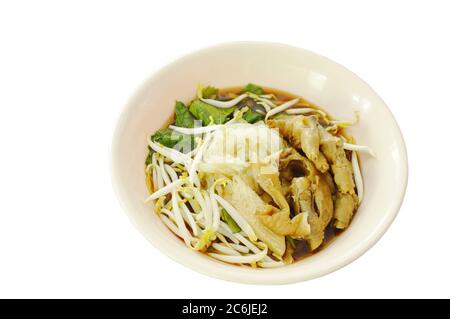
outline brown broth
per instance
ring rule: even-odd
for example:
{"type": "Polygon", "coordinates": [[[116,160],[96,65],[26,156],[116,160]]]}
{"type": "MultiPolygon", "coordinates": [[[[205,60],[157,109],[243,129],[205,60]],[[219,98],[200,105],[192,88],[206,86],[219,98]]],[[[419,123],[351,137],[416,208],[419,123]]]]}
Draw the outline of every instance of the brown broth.
{"type": "MultiPolygon", "coordinates": [[[[301,99],[300,100],[299,104],[303,104],[308,107],[320,110],[324,112],[331,118],[331,116],[324,110],[318,106],[300,96],[295,95],[291,93],[282,90],[266,87],[262,87],[266,95],[267,94],[274,94],[279,102],[281,103],[297,98],[301,99]]],[[[239,95],[243,89],[242,85],[237,87],[231,87],[227,88],[219,89],[219,95],[225,95],[230,93],[232,94],[239,95]]]]}
{"type": "Polygon", "coordinates": [[[304,240],[294,240],[296,243],[296,247],[292,256],[296,262],[305,258],[313,255],[321,251],[327,247],[336,237],[340,235],[344,231],[335,228],[332,226],[335,222],[332,219],[327,227],[326,226],[324,239],[321,245],[315,250],[311,251],[306,241],[304,240]]]}

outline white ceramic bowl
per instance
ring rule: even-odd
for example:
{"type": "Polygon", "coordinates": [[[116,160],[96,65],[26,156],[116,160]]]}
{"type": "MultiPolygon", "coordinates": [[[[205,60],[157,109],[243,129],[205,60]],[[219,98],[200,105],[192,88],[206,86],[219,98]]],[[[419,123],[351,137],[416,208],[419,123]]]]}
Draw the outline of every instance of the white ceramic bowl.
{"type": "Polygon", "coordinates": [[[216,278],[243,283],[266,284],[285,284],[311,279],[334,271],[356,259],[378,241],[395,218],[403,199],[407,183],[407,157],[404,143],[399,127],[385,103],[364,81],[342,66],[324,57],[302,49],[281,44],[254,42],[233,42],[219,45],[198,51],[181,58],[163,68],[146,80],[129,101],[119,119],[112,143],[112,174],[115,191],[125,211],[137,229],[159,250],[174,260],[194,270],[216,278]],[[152,204],[143,204],[147,194],[145,185],[144,162],[147,152],[146,135],[159,129],[173,111],[175,100],[189,101],[194,96],[197,82],[222,87],[244,85],[250,82],[295,93],[322,107],[338,119],[353,119],[355,110],[359,111],[360,123],[349,130],[360,144],[368,145],[377,153],[375,159],[365,155],[360,157],[365,187],[365,197],[349,228],[322,251],[297,263],[277,269],[252,269],[225,264],[189,249],[168,230],[153,211],[152,204]]]}

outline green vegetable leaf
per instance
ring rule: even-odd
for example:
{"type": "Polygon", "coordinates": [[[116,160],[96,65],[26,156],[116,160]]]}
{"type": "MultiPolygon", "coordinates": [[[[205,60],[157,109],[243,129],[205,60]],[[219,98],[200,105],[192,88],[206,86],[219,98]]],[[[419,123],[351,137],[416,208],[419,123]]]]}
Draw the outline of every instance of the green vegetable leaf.
{"type": "Polygon", "coordinates": [[[153,142],[157,142],[167,147],[176,149],[184,153],[191,151],[195,146],[195,140],[193,135],[188,135],[179,133],[167,128],[158,130],[151,138],[153,142]]]}
{"type": "Polygon", "coordinates": [[[175,125],[180,127],[193,128],[194,126],[195,117],[191,114],[186,106],[182,102],[178,101],[176,101],[175,106],[175,125]]]}
{"type": "Polygon", "coordinates": [[[264,94],[264,90],[260,86],[250,83],[246,85],[242,91],[243,93],[248,92],[250,92],[259,95],[264,94]]]}
{"type": "Polygon", "coordinates": [[[208,86],[202,90],[202,94],[203,98],[208,99],[213,99],[217,96],[218,92],[218,89],[212,86],[208,86]]]}
{"type": "Polygon", "coordinates": [[[152,141],[157,142],[167,147],[171,148],[173,147],[183,139],[182,135],[170,129],[166,128],[158,130],[152,137],[151,136],[152,141]]]}
{"type": "Polygon", "coordinates": [[[145,165],[147,165],[151,164],[153,151],[150,147],[149,145],[148,148],[148,154],[145,161],[145,165]]]}
{"type": "Polygon", "coordinates": [[[201,120],[203,125],[207,126],[210,122],[210,117],[212,118],[215,124],[223,124],[228,121],[230,116],[236,108],[234,107],[226,108],[222,109],[205,103],[199,100],[195,100],[190,104],[189,110],[197,119],[201,120]]]}
{"type": "Polygon", "coordinates": [[[257,122],[263,119],[265,115],[259,114],[261,113],[256,112],[256,109],[263,109],[261,106],[257,105],[256,101],[253,99],[248,97],[244,99],[237,104],[238,109],[242,109],[246,107],[249,109],[243,114],[243,119],[252,124],[257,122]]]}
{"type": "Polygon", "coordinates": [[[221,211],[221,217],[227,224],[232,232],[232,233],[236,233],[241,231],[241,229],[230,215],[223,209],[221,211]]]}
{"type": "Polygon", "coordinates": [[[250,109],[248,111],[244,113],[243,118],[243,119],[249,123],[253,124],[263,119],[264,117],[263,115],[250,109]]]}

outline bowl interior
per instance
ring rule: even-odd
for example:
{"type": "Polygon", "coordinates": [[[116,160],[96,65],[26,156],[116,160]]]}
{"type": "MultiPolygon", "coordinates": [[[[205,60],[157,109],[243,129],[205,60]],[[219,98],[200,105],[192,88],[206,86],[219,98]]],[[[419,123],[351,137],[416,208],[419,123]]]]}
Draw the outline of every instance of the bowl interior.
{"type": "Polygon", "coordinates": [[[156,247],[173,259],[197,271],[219,278],[238,282],[272,284],[287,283],[314,278],[337,269],[358,257],[378,240],[393,220],[402,201],[407,181],[407,163],[405,147],[398,126],[385,104],[368,85],[351,72],[332,61],[306,50],[278,44],[238,42],[218,46],[202,50],[182,58],[160,70],[143,84],[131,99],[119,119],[112,146],[112,170],[114,187],[124,209],[138,230],[156,247]],[[292,265],[277,269],[252,269],[225,264],[190,250],[168,230],[154,213],[152,205],[142,203],[147,195],[144,172],[144,162],[147,150],[146,136],[160,128],[172,113],[175,100],[187,102],[192,99],[198,82],[221,87],[244,85],[250,82],[295,93],[322,107],[337,119],[354,119],[354,111],[359,111],[360,123],[347,131],[356,138],[358,144],[368,145],[376,152],[376,159],[363,154],[360,158],[365,190],[365,197],[349,228],[326,248],[318,253],[292,265]]]}

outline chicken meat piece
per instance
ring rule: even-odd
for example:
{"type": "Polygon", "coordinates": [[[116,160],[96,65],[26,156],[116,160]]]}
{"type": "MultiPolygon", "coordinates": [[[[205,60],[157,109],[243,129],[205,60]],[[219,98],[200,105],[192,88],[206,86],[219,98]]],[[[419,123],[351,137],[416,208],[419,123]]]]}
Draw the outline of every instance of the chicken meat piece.
{"type": "Polygon", "coordinates": [[[324,228],[329,224],[333,216],[334,209],[333,200],[330,188],[326,180],[325,175],[321,174],[322,175],[316,176],[316,181],[313,186],[314,194],[314,200],[319,214],[319,218],[324,228]]]}
{"type": "Polygon", "coordinates": [[[311,184],[310,180],[304,177],[300,177],[292,179],[291,189],[291,193],[293,197],[295,213],[299,214],[307,214],[307,219],[310,226],[310,234],[303,238],[307,240],[311,250],[314,250],[320,246],[323,241],[324,237],[324,228],[314,208],[313,193],[311,188],[311,184]]]}
{"type": "Polygon", "coordinates": [[[296,116],[287,116],[276,119],[270,119],[266,122],[269,127],[278,129],[280,134],[294,146],[298,150],[302,150],[305,154],[314,164],[317,169],[322,172],[326,172],[329,168],[329,164],[324,156],[320,151],[320,137],[318,121],[316,116],[307,116],[300,115],[296,116]]]}
{"type": "Polygon", "coordinates": [[[336,221],[335,222],[335,227],[339,229],[343,229],[347,228],[356,209],[358,204],[358,197],[354,194],[346,194],[338,192],[336,196],[335,205],[334,217],[336,221]]]}
{"type": "Polygon", "coordinates": [[[278,174],[278,173],[274,174],[255,174],[256,180],[261,188],[268,194],[271,196],[274,202],[279,207],[267,206],[258,216],[264,225],[276,233],[284,236],[289,235],[295,238],[303,238],[309,234],[310,230],[306,214],[298,214],[292,220],[290,217],[290,208],[288,203],[283,194],[281,185],[278,174]]]}
{"type": "Polygon", "coordinates": [[[259,174],[254,174],[257,183],[265,192],[271,196],[273,200],[280,210],[289,210],[289,205],[287,201],[282,192],[282,189],[278,173],[266,174],[261,173],[259,174]]]}
{"type": "Polygon", "coordinates": [[[344,149],[342,140],[334,136],[327,132],[324,128],[320,128],[320,137],[321,149],[323,153],[327,159],[331,164],[331,169],[334,175],[334,180],[339,192],[347,194],[355,194],[355,185],[353,177],[353,171],[351,162],[348,160],[344,149]]]}
{"type": "Polygon", "coordinates": [[[301,239],[309,236],[311,230],[310,226],[308,222],[308,215],[305,213],[301,213],[297,215],[291,219],[289,211],[285,210],[280,210],[273,206],[269,205],[260,213],[259,217],[263,224],[274,232],[280,235],[285,236],[289,235],[293,238],[301,239]]]}
{"type": "Polygon", "coordinates": [[[327,183],[332,195],[334,195],[336,192],[336,186],[334,182],[334,180],[332,174],[328,171],[322,175],[326,183],[327,183]]]}
{"type": "Polygon", "coordinates": [[[278,256],[283,256],[286,247],[285,242],[285,237],[276,233],[264,225],[257,215],[258,212],[266,211],[268,205],[253,191],[251,187],[246,184],[243,179],[237,175],[233,177],[232,181],[225,186],[223,193],[223,197],[241,214],[250,225],[259,239],[268,245],[268,247],[278,256]]]}
{"type": "MultiPolygon", "coordinates": [[[[333,203],[332,194],[334,191],[334,183],[331,174],[328,173],[322,174],[318,172],[312,162],[305,157],[301,155],[293,148],[287,148],[280,154],[280,178],[282,182],[283,188],[288,188],[288,192],[284,192],[291,195],[290,198],[297,214],[304,211],[299,207],[298,192],[292,190],[297,189],[299,185],[292,185],[300,181],[292,182],[297,177],[305,177],[309,181],[308,188],[310,188],[311,198],[313,198],[318,211],[318,216],[324,226],[328,225],[333,216],[333,203]]],[[[315,212],[312,205],[306,206],[311,208],[306,211],[309,213],[315,212]]],[[[316,236],[316,238],[320,238],[320,236],[316,236]]]]}
{"type": "Polygon", "coordinates": [[[294,177],[302,177],[304,176],[311,180],[313,180],[318,173],[313,163],[305,157],[298,153],[294,148],[288,147],[283,150],[280,155],[279,162],[280,179],[282,183],[288,183],[290,187],[290,183],[294,177]]]}

